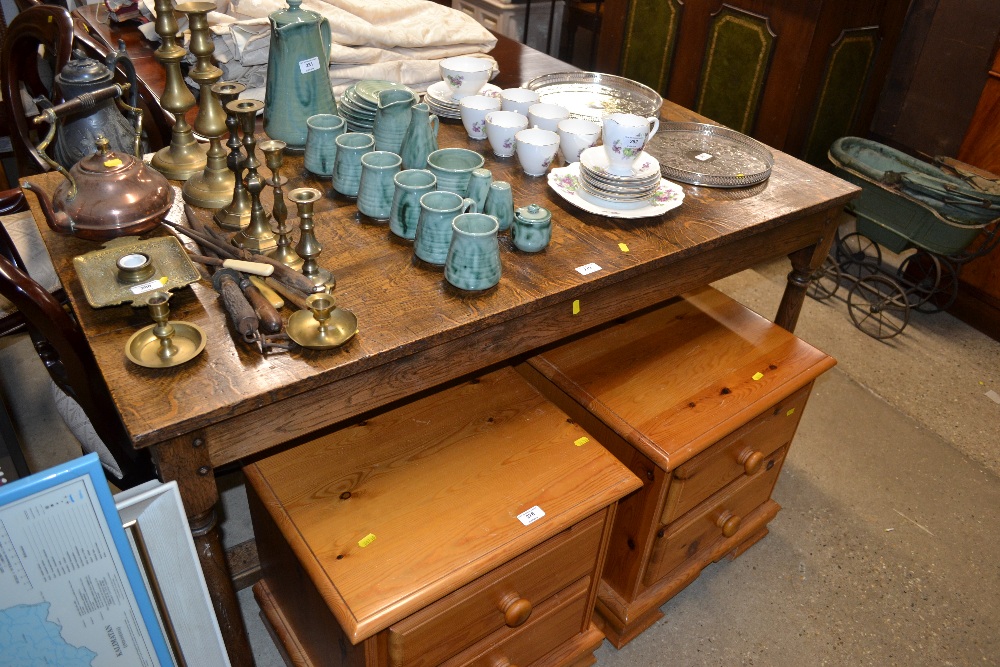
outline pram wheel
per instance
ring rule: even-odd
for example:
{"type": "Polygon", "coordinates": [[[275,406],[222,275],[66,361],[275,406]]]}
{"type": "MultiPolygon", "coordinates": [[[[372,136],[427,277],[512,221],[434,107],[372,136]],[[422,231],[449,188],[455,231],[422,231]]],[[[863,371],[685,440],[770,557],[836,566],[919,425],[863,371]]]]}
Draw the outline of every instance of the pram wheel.
{"type": "Polygon", "coordinates": [[[848,273],[858,279],[862,279],[875,274],[879,271],[882,263],[882,253],[879,245],[859,232],[853,232],[837,240],[836,253],[837,262],[842,272],[848,273]]]}
{"type": "Polygon", "coordinates": [[[907,300],[911,308],[915,308],[919,311],[925,312],[922,307],[933,297],[938,290],[941,283],[942,271],[942,264],[936,256],[923,250],[919,250],[905,258],[898,268],[896,277],[899,282],[906,287],[907,300]]]}
{"type": "Polygon", "coordinates": [[[816,300],[824,300],[833,296],[839,287],[842,275],[840,268],[833,258],[828,256],[825,259],[821,267],[810,276],[810,281],[807,291],[808,296],[816,300]]]}
{"type": "Polygon", "coordinates": [[[896,281],[880,275],[870,275],[859,280],[849,292],[847,300],[849,314],[856,327],[863,332],[876,339],[886,339],[900,334],[908,322],[910,307],[906,294],[896,281]]]}

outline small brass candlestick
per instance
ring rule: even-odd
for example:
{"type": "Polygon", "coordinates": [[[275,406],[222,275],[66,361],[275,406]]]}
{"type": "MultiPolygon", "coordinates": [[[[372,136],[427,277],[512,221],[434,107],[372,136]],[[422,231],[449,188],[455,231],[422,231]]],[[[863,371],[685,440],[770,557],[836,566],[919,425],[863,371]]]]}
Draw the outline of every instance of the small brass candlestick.
{"type": "Polygon", "coordinates": [[[213,219],[222,228],[231,231],[238,231],[249,224],[252,203],[243,181],[244,156],[242,150],[242,142],[239,135],[240,121],[235,111],[231,108],[230,103],[237,99],[247,89],[244,84],[232,82],[218,82],[211,87],[226,111],[226,125],[229,134],[227,145],[230,150],[227,160],[227,166],[234,175],[234,187],[230,204],[216,212],[213,219]]]}
{"type": "Polygon", "coordinates": [[[166,78],[164,92],[160,99],[161,106],[175,116],[170,145],[157,152],[151,162],[151,166],[169,179],[183,181],[202,171],[207,164],[206,149],[195,141],[191,126],[185,118],[186,112],[197,103],[185,84],[179,63],[188,52],[175,41],[178,27],[171,0],[155,0],[155,10],[157,15],[155,30],[161,39],[161,45],[154,53],[154,58],[163,65],[166,78]]]}
{"type": "Polygon", "coordinates": [[[300,223],[300,234],[298,243],[295,249],[299,256],[303,257],[301,272],[318,286],[326,286],[331,289],[335,286],[335,279],[332,273],[318,265],[317,260],[323,249],[314,233],[313,204],[323,196],[319,190],[312,188],[298,188],[289,192],[289,198],[296,204],[300,223]]]}
{"type": "Polygon", "coordinates": [[[251,211],[249,224],[233,236],[232,243],[238,247],[259,254],[265,254],[276,248],[276,239],[268,224],[270,217],[261,204],[260,195],[265,183],[258,173],[260,162],[256,155],[256,140],[254,134],[256,118],[256,113],[263,108],[264,103],[258,100],[242,99],[230,103],[238,115],[243,133],[243,143],[246,154],[245,165],[248,169],[245,184],[251,196],[251,211]]]}
{"type": "Polygon", "coordinates": [[[196,325],[177,321],[173,322],[169,321],[169,292],[157,291],[148,296],[147,303],[150,314],[155,323],[142,329],[131,336],[126,345],[126,356],[132,362],[147,368],[165,368],[180,365],[196,357],[205,348],[206,338],[204,331],[196,325]]]}
{"type": "Polygon", "coordinates": [[[307,309],[298,311],[289,318],[286,330],[290,338],[299,345],[306,348],[320,350],[338,347],[349,341],[358,331],[358,319],[351,311],[337,307],[335,299],[329,293],[315,293],[306,298],[307,309]]]}
{"type": "Polygon", "coordinates": [[[288,211],[284,200],[283,185],[287,184],[287,178],[280,175],[280,168],[283,162],[283,153],[287,146],[285,142],[278,140],[268,140],[260,143],[260,148],[265,156],[265,162],[271,172],[271,178],[265,180],[273,189],[273,201],[272,216],[276,224],[274,231],[277,236],[277,248],[267,255],[298,271],[303,264],[303,259],[292,249],[290,230],[286,224],[287,215],[288,211]]]}
{"type": "Polygon", "coordinates": [[[183,188],[184,200],[192,205],[204,208],[218,209],[228,205],[232,201],[235,177],[226,164],[227,152],[222,141],[225,130],[225,113],[213,90],[213,84],[223,76],[223,71],[212,63],[214,45],[207,17],[208,12],[216,9],[215,2],[187,2],[177,6],[177,10],[188,14],[191,37],[190,50],[196,57],[196,65],[188,75],[200,85],[199,109],[194,126],[195,131],[210,139],[205,170],[187,180],[183,188]]]}

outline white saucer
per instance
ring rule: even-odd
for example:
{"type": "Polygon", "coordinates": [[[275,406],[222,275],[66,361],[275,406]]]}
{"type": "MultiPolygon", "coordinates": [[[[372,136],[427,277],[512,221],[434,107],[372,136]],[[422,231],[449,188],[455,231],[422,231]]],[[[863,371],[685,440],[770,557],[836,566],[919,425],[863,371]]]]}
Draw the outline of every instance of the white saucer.
{"type": "Polygon", "coordinates": [[[684,198],[684,191],[680,186],[665,179],[661,179],[660,185],[649,200],[642,202],[619,203],[602,200],[582,191],[579,180],[580,163],[573,163],[566,167],[553,169],[548,173],[548,183],[553,190],[568,202],[588,212],[612,218],[633,219],[658,216],[680,206],[684,198]]]}
{"type": "Polygon", "coordinates": [[[660,167],[657,159],[643,150],[628,173],[621,173],[611,169],[607,154],[603,145],[599,145],[588,148],[581,153],[580,163],[589,171],[602,176],[611,181],[632,180],[640,181],[660,174],[660,167]]]}
{"type": "MultiPolygon", "coordinates": [[[[457,111],[459,108],[459,100],[455,99],[450,88],[447,83],[443,81],[439,81],[428,87],[426,92],[427,96],[434,100],[440,107],[452,107],[457,111]]],[[[490,97],[499,98],[501,89],[493,84],[487,83],[477,94],[490,97]]]]}

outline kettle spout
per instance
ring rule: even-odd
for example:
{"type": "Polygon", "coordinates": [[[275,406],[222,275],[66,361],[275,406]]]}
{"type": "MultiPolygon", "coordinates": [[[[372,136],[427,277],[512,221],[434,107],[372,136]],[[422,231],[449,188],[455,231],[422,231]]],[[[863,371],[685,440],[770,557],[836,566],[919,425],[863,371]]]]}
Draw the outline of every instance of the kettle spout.
{"type": "Polygon", "coordinates": [[[40,188],[29,182],[24,182],[21,189],[29,190],[35,194],[38,199],[46,221],[49,227],[56,232],[69,234],[73,232],[72,222],[68,215],[65,211],[56,211],[53,206],[50,197],[40,188]]]}

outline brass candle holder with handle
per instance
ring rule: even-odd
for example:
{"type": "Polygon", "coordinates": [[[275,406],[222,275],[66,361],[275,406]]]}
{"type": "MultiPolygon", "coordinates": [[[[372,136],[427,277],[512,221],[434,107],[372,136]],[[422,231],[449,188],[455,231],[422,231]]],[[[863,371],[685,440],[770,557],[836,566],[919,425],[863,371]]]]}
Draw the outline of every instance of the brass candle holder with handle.
{"type": "Polygon", "coordinates": [[[132,335],[126,344],[125,351],[126,357],[135,364],[148,368],[166,368],[180,365],[196,357],[204,349],[206,342],[205,332],[198,325],[177,321],[169,321],[169,292],[160,291],[148,296],[147,301],[150,314],[155,323],[144,328],[132,335]]]}

